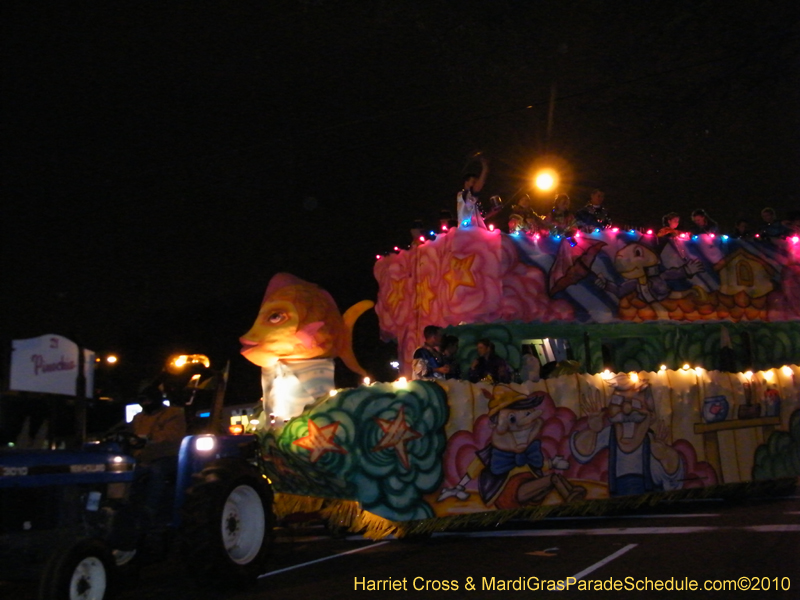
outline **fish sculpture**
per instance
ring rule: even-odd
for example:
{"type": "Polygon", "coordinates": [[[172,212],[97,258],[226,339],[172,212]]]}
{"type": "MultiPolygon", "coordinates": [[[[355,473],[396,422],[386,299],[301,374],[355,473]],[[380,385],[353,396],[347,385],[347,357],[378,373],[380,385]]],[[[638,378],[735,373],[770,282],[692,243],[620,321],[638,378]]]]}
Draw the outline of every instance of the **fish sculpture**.
{"type": "Polygon", "coordinates": [[[249,360],[263,369],[273,369],[279,361],[304,360],[339,357],[349,369],[365,376],[366,372],[359,364],[352,350],[352,333],[354,324],[359,316],[374,306],[372,301],[364,300],[350,307],[342,316],[330,294],[318,286],[287,273],[278,273],[269,281],[256,321],[250,330],[239,339],[242,345],[241,353],[249,360]]]}

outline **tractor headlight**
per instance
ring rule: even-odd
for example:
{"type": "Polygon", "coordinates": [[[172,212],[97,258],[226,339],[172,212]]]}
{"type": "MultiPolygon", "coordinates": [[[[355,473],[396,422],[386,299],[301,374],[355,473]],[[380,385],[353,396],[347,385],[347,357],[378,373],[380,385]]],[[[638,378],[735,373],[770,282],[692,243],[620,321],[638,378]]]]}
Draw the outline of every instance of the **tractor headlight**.
{"type": "Polygon", "coordinates": [[[199,452],[210,452],[214,450],[216,446],[216,440],[215,436],[211,435],[207,435],[195,438],[195,449],[199,452]]]}
{"type": "Polygon", "coordinates": [[[132,461],[128,460],[124,457],[120,455],[114,455],[109,458],[107,467],[108,471],[116,473],[125,472],[133,470],[133,465],[132,461]]]}

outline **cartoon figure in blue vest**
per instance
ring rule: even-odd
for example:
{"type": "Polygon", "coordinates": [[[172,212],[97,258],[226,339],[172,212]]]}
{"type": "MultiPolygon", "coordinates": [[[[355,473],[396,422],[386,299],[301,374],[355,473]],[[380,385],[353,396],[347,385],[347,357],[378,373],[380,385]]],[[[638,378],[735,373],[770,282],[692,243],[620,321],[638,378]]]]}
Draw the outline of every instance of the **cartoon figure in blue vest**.
{"type": "Polygon", "coordinates": [[[610,496],[634,495],[657,491],[667,491],[681,489],[684,476],[684,466],[680,455],[675,449],[656,437],[651,428],[656,419],[654,402],[648,382],[641,380],[634,382],[623,372],[609,381],[614,390],[607,407],[588,416],[588,429],[574,433],[570,439],[570,446],[573,457],[581,464],[587,463],[602,449],[609,448],[608,483],[610,496]]]}
{"type": "Polygon", "coordinates": [[[491,394],[484,390],[489,399],[488,416],[492,434],[489,444],[479,451],[459,483],[455,487],[443,489],[439,496],[438,502],[453,496],[462,501],[470,499],[465,487],[471,479],[478,478],[479,495],[485,505],[501,509],[512,509],[541,503],[551,490],[555,489],[565,503],[581,500],[588,494],[586,488],[572,484],[560,471],[569,469],[569,462],[561,456],[555,456],[551,461],[545,458],[539,436],[543,426],[543,410],[539,407],[545,399],[551,400],[546,392],[539,391],[528,394],[514,390],[510,385],[500,384],[494,387],[491,394]]]}

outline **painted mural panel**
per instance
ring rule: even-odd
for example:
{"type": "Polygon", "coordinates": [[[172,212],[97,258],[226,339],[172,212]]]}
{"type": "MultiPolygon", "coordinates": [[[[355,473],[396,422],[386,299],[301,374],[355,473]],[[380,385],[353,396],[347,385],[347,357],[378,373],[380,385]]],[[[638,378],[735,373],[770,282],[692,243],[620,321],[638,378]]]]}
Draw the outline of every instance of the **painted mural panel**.
{"type": "Polygon", "coordinates": [[[609,230],[567,238],[556,236],[511,235],[476,228],[455,229],[419,246],[378,260],[373,270],[380,287],[377,309],[384,337],[398,340],[403,363],[422,342],[421,331],[427,324],[450,325],[507,322],[576,322],[584,324],[670,322],[676,323],[731,322],[775,322],[800,320],[800,243],[794,240],[746,241],[706,235],[659,241],[653,235],[609,230]]]}
{"type": "Polygon", "coordinates": [[[294,495],[357,500],[364,510],[393,521],[409,521],[541,505],[552,505],[800,475],[800,367],[795,365],[753,373],[723,373],[694,369],[596,375],[577,374],[522,384],[475,384],[463,381],[420,381],[364,386],[325,397],[280,429],[267,429],[261,436],[275,490],[294,495]]]}
{"type": "Polygon", "coordinates": [[[400,521],[430,518],[434,512],[423,496],[437,489],[442,479],[442,457],[446,441],[444,431],[448,410],[445,392],[441,387],[425,382],[412,382],[406,385],[376,384],[343,391],[333,396],[324,396],[319,403],[279,429],[269,429],[261,435],[269,476],[277,492],[306,496],[358,500],[364,509],[387,519],[400,521]]]}

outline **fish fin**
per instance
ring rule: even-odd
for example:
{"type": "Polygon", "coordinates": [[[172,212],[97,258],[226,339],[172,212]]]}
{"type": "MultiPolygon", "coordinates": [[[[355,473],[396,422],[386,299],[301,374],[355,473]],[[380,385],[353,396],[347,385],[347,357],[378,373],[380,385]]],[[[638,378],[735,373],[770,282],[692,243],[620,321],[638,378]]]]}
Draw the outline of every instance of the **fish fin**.
{"type": "Polygon", "coordinates": [[[343,315],[344,329],[344,334],[339,346],[339,356],[349,369],[361,375],[366,376],[366,371],[361,367],[356,358],[352,346],[352,335],[355,322],[360,316],[368,310],[374,307],[374,302],[369,300],[362,300],[349,308],[343,315]]]}
{"type": "Polygon", "coordinates": [[[314,337],[319,330],[324,326],[324,322],[320,321],[315,321],[307,324],[301,329],[297,331],[296,336],[301,343],[307,348],[312,348],[315,344],[314,337]]]}

